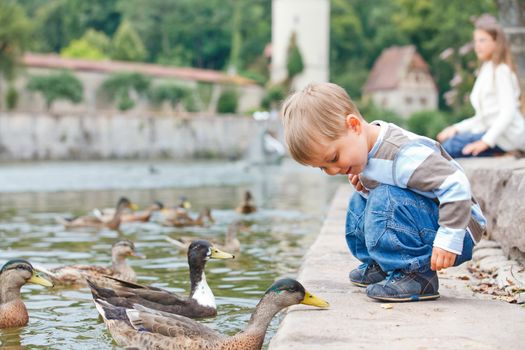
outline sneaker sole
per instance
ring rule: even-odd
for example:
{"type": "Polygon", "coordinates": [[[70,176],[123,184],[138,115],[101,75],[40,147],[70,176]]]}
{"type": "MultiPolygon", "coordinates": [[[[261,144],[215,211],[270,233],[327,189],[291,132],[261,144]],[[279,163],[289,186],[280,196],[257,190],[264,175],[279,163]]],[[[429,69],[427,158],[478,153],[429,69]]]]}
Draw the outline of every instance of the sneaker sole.
{"type": "Polygon", "coordinates": [[[357,282],[350,280],[350,282],[356,286],[360,287],[365,288],[371,284],[368,284],[357,282]]]}
{"type": "Polygon", "coordinates": [[[370,298],[382,301],[398,302],[417,301],[425,301],[438,299],[440,296],[439,292],[438,294],[422,295],[414,295],[407,297],[400,298],[392,297],[386,297],[372,296],[368,295],[370,298]]]}

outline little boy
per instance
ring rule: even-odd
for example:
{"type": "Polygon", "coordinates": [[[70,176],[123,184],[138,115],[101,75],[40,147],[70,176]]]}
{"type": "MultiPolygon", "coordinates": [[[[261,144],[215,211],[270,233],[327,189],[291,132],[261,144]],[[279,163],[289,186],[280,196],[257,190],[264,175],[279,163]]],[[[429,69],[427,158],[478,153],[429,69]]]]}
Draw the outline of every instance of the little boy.
{"type": "Polygon", "coordinates": [[[462,169],[442,148],[438,142],[409,132],[392,124],[381,121],[366,122],[344,89],[332,83],[309,85],[302,91],[294,93],[284,102],[281,115],[285,131],[285,137],[291,154],[295,160],[302,164],[320,168],[329,175],[346,175],[357,191],[349,202],[346,221],[346,240],[351,253],[363,263],[349,274],[350,281],[358,286],[366,287],[367,296],[382,301],[407,301],[430,300],[439,298],[437,270],[458,265],[471,259],[474,242],[479,241],[486,227],[486,220],[471,193],[469,182],[462,169]]]}

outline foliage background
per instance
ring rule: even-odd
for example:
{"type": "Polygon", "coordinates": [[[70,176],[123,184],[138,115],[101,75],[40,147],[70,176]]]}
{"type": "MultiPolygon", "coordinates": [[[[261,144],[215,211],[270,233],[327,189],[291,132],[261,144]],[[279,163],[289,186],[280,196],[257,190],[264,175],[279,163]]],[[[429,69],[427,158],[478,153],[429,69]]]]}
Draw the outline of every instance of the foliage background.
{"type": "MultiPolygon", "coordinates": [[[[0,34],[0,41],[12,42],[14,47],[39,52],[55,52],[71,57],[85,57],[93,59],[110,58],[224,70],[231,69],[265,84],[268,79],[268,61],[263,54],[265,46],[271,42],[271,0],[24,0],[0,0],[0,14],[7,8],[14,14],[0,34]]],[[[331,0],[330,55],[330,80],[346,88],[354,99],[359,99],[362,87],[374,62],[384,48],[394,45],[414,44],[428,63],[439,88],[441,109],[458,114],[469,112],[464,96],[471,89],[473,73],[476,67],[473,54],[458,55],[459,48],[471,40],[473,19],[483,13],[497,13],[495,0],[331,0]],[[462,83],[454,88],[460,93],[450,105],[446,105],[443,95],[450,87],[450,81],[456,73],[463,76],[462,83]],[[448,48],[454,49],[454,54],[446,60],[440,59],[440,53],[448,48]]],[[[10,74],[10,57],[0,50],[0,71],[4,66],[3,74],[10,74]]]]}

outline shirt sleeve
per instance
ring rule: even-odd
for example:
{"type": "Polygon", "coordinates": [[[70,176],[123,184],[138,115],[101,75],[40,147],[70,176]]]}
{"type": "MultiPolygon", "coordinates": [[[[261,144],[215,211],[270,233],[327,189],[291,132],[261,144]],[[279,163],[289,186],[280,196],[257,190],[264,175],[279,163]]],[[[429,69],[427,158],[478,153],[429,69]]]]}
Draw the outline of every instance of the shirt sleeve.
{"type": "Polygon", "coordinates": [[[496,93],[499,112],[495,120],[493,120],[490,127],[482,138],[483,141],[491,147],[495,146],[500,135],[506,130],[507,130],[512,121],[515,112],[517,108],[517,102],[513,85],[512,72],[507,65],[501,64],[496,68],[494,76],[494,86],[496,93]]]}
{"type": "Polygon", "coordinates": [[[419,144],[410,144],[402,149],[395,160],[394,173],[396,183],[400,187],[404,187],[431,198],[437,198],[439,205],[439,217],[438,221],[439,227],[434,242],[434,246],[459,255],[462,253],[464,236],[471,216],[471,193],[470,184],[465,174],[450,161],[441,156],[439,149],[419,144]]]}

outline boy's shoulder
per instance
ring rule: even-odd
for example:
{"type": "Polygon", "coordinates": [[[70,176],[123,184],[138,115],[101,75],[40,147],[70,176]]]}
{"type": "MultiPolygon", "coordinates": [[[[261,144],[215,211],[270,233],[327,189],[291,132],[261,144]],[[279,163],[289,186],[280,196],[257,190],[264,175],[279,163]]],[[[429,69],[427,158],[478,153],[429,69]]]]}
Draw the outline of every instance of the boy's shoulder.
{"type": "Polygon", "coordinates": [[[374,158],[389,159],[394,160],[398,157],[400,153],[410,153],[417,152],[417,149],[423,148],[428,150],[437,151],[439,148],[437,141],[428,138],[414,133],[400,127],[394,124],[381,121],[376,122],[384,129],[384,133],[377,151],[374,158]]]}

